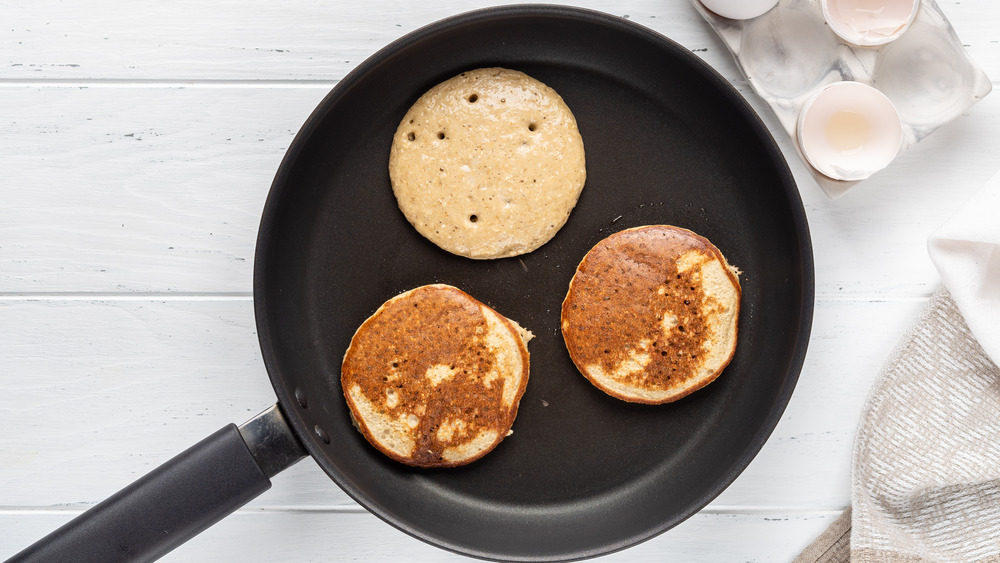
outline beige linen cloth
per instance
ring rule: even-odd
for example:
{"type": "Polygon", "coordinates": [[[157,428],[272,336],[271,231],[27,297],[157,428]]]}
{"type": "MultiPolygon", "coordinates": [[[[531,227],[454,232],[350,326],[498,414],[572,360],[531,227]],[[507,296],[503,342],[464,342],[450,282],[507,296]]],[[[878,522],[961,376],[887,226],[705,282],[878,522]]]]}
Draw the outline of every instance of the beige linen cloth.
{"type": "Polygon", "coordinates": [[[1000,173],[928,240],[929,252],[944,281],[885,364],[867,400],[857,432],[853,455],[851,507],[795,559],[795,563],[1000,562],[1000,369],[996,366],[1000,357],[1000,173]]]}

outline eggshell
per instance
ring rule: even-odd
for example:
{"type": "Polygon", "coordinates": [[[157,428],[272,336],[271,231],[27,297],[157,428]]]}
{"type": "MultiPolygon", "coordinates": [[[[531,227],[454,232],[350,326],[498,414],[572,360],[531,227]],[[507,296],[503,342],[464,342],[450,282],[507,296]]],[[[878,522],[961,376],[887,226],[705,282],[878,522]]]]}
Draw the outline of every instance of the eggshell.
{"type": "Polygon", "coordinates": [[[799,146],[807,162],[823,175],[838,180],[853,181],[865,179],[889,164],[900,151],[902,140],[902,126],[898,113],[890,100],[879,90],[859,82],[843,81],[828,85],[819,91],[804,104],[797,122],[797,134],[799,146]]]}
{"type": "Polygon", "coordinates": [[[920,0],[821,0],[822,12],[831,29],[844,40],[855,45],[864,46],[873,46],[882,45],[894,40],[907,30],[919,10],[920,0]]]}
{"type": "Polygon", "coordinates": [[[723,17],[740,20],[754,18],[767,12],[778,3],[778,0],[701,0],[705,7],[715,13],[723,17]]]}

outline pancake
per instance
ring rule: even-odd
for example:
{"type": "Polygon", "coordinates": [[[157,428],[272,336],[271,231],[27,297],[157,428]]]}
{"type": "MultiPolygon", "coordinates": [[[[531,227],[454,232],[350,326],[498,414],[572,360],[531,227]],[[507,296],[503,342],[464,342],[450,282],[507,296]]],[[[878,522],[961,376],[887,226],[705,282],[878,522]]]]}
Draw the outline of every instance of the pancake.
{"type": "Polygon", "coordinates": [[[714,380],[731,360],[735,351],[741,292],[737,270],[730,266],[720,251],[708,240],[688,230],[672,226],[657,225],[628,229],[609,236],[593,247],[580,263],[571,281],[561,312],[562,333],[571,358],[582,374],[607,394],[629,402],[660,404],[680,399],[714,380]]]}
{"type": "Polygon", "coordinates": [[[584,148],[575,118],[563,99],[550,87],[521,72],[500,68],[485,68],[465,72],[433,87],[416,101],[403,118],[393,138],[389,161],[389,173],[394,195],[403,214],[419,233],[448,252],[474,259],[494,259],[529,253],[550,240],[566,222],[580,195],[586,176],[584,148]]]}
{"type": "Polygon", "coordinates": [[[373,446],[391,458],[405,464],[420,467],[449,467],[467,464],[487,454],[509,434],[529,377],[529,356],[526,345],[532,334],[454,286],[439,284],[418,287],[388,300],[358,328],[344,356],[341,377],[342,387],[356,427],[373,446]]]}

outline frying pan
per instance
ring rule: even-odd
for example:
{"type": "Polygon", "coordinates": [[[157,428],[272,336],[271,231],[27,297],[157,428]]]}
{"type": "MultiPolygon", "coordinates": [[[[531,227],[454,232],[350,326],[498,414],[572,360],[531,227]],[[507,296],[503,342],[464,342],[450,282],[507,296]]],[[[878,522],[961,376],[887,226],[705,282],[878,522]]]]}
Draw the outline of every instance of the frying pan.
{"type": "Polygon", "coordinates": [[[271,486],[269,478],[308,454],[354,499],[393,526],[442,548],[481,558],[512,560],[564,560],[595,556],[628,547],[671,528],[703,507],[737,477],[763,445],[788,401],[802,365],[811,324],[813,295],[812,251],[803,207],[784,159],[755,113],[727,82],[688,51],[654,32],[618,17],[569,7],[513,6],[466,13],[417,30],[376,53],[340,82],[319,105],[292,143],[276,175],[261,219],[254,266],[254,306],[263,359],[277,396],[277,404],[244,425],[226,427],[17,555],[14,560],[130,560],[159,557],[271,486]],[[586,148],[588,178],[579,202],[563,229],[542,248],[521,257],[488,261],[469,260],[445,252],[418,235],[399,212],[390,188],[386,163],[392,134],[406,110],[427,88],[462,71],[490,65],[519,69],[555,88],[575,113],[586,148]],[[533,331],[530,378],[511,437],[473,465],[447,470],[417,470],[395,463],[372,448],[352,426],[339,384],[340,363],[355,328],[387,298],[422,284],[439,282],[456,285],[533,331]],[[614,231],[645,224],[672,224],[690,229],[712,240],[743,273],[739,341],[733,361],[715,383],[675,403],[653,407],[626,403],[603,394],[576,372],[559,334],[559,307],[577,263],[594,244],[614,231]]]}

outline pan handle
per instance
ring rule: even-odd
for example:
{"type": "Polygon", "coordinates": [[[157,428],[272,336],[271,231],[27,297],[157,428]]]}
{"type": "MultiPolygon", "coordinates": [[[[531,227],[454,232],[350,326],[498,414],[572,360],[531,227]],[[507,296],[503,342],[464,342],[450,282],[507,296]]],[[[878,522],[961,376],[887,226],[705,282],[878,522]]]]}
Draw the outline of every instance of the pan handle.
{"type": "Polygon", "coordinates": [[[278,406],[274,406],[239,427],[231,423],[175,457],[14,556],[9,562],[151,561],[161,557],[270,488],[270,478],[305,456],[306,452],[287,424],[278,406]]]}

